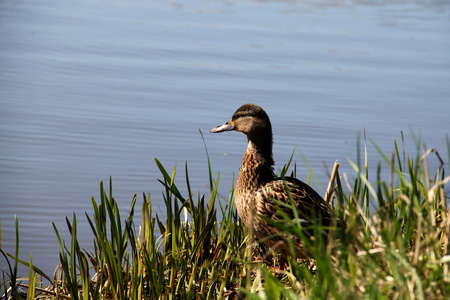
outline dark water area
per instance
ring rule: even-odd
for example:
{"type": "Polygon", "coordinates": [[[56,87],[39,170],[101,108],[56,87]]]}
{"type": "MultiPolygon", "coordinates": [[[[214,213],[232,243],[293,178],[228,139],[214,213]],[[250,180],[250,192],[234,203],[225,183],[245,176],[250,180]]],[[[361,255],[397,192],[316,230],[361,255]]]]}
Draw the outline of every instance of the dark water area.
{"type": "MultiPolygon", "coordinates": [[[[184,166],[187,161],[192,190],[208,194],[208,166],[200,129],[207,145],[214,177],[220,172],[220,193],[226,198],[239,167],[246,141],[241,133],[208,134],[209,129],[226,121],[241,104],[250,102],[260,104],[271,117],[274,133],[274,157],[278,171],[294,152],[298,178],[306,180],[309,172],[302,159],[304,154],[318,180],[310,184],[323,194],[328,181],[325,165],[330,168],[337,159],[341,164],[341,172],[352,178],[356,176],[347,159],[356,160],[357,136],[367,134],[369,165],[374,171],[381,157],[368,139],[372,140],[388,155],[394,150],[394,138],[401,144],[401,132],[404,132],[407,154],[415,156],[419,136],[429,148],[437,148],[449,169],[446,141],[450,126],[450,6],[447,1],[122,1],[46,1],[32,2],[6,0],[0,2],[0,213],[2,250],[12,253],[15,245],[14,215],[20,220],[20,257],[27,261],[33,248],[33,262],[50,276],[59,261],[59,247],[52,226],[53,221],[67,241],[68,235],[64,217],[77,213],[81,246],[92,250],[92,237],[84,213],[92,214],[91,195],[99,199],[99,182],[112,176],[114,195],[125,217],[134,193],[138,195],[136,223],[140,225],[140,208],[143,192],[151,194],[155,212],[164,217],[162,186],[157,180],[162,177],[154,161],[156,156],[169,171],[177,164],[177,184],[184,189],[184,166]]],[[[434,168],[439,162],[431,155],[430,163],[434,168]]],[[[7,267],[2,258],[0,269],[7,267]]]]}

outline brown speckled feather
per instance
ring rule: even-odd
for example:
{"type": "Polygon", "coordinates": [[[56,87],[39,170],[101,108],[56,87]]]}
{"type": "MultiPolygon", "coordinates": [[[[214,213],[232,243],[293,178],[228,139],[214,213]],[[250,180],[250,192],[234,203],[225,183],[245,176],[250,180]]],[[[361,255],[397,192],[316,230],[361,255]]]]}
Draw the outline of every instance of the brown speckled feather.
{"type": "Polygon", "coordinates": [[[291,218],[295,217],[293,211],[288,207],[281,206],[272,199],[291,205],[289,197],[286,191],[286,187],[287,187],[298,212],[298,216],[306,221],[312,221],[307,219],[313,217],[313,210],[317,220],[320,221],[323,225],[328,226],[332,224],[333,220],[333,213],[330,207],[323,201],[322,197],[309,186],[296,178],[286,177],[285,179],[277,178],[261,187],[258,192],[258,197],[260,194],[262,198],[260,202],[265,204],[260,206],[262,208],[257,207],[257,214],[272,216],[271,219],[278,220],[280,215],[277,212],[277,207],[281,207],[286,214],[291,218]]]}

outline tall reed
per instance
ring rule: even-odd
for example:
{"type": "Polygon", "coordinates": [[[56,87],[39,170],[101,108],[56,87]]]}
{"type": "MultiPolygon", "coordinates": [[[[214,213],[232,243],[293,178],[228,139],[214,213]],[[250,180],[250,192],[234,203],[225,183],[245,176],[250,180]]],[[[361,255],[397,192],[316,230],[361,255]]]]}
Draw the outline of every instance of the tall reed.
{"type": "MultiPolygon", "coordinates": [[[[213,177],[208,154],[208,179],[210,190],[207,196],[193,192],[190,183],[187,162],[184,168],[186,180],[187,194],[183,196],[176,182],[177,165],[169,171],[155,158],[156,164],[161,173],[162,196],[166,209],[164,217],[154,214],[150,194],[143,196],[141,224],[134,224],[134,214],[137,197],[132,198],[129,212],[125,218],[121,217],[117,203],[112,195],[112,179],[107,191],[101,181],[99,202],[92,196],[92,212],[86,215],[93,237],[93,251],[80,249],[77,236],[77,215],[65,219],[71,237],[70,241],[63,241],[58,229],[53,223],[60,250],[60,263],[52,280],[33,265],[31,254],[29,263],[18,259],[19,241],[19,227],[16,219],[16,249],[13,255],[0,251],[8,267],[0,278],[0,299],[16,299],[27,298],[78,299],[234,299],[247,297],[251,299],[446,299],[450,294],[450,221],[446,188],[450,179],[445,173],[442,162],[436,169],[430,170],[428,159],[443,161],[438,151],[424,147],[414,158],[406,157],[403,137],[400,148],[395,140],[393,155],[387,156],[372,142],[389,168],[389,180],[383,180],[381,163],[377,166],[375,180],[369,177],[367,143],[364,135],[363,161],[359,152],[356,163],[348,161],[354,170],[354,175],[336,173],[326,194],[335,196],[333,204],[337,217],[337,226],[333,226],[326,242],[319,238],[309,240],[305,234],[305,229],[312,230],[317,237],[327,230],[316,223],[310,229],[286,217],[282,222],[273,222],[280,230],[302,239],[312,258],[304,260],[286,256],[289,267],[285,269],[278,268],[279,254],[257,244],[243,227],[233,206],[234,190],[233,184],[228,199],[221,199],[218,192],[219,176],[213,177]],[[16,272],[19,263],[29,266],[28,278],[20,278],[16,272]],[[42,287],[42,277],[52,282],[46,288],[42,287]]],[[[279,174],[286,175],[293,156],[279,174]]],[[[450,143],[447,136],[448,153],[450,157],[450,143]]],[[[295,164],[292,175],[297,172],[295,164]]]]}

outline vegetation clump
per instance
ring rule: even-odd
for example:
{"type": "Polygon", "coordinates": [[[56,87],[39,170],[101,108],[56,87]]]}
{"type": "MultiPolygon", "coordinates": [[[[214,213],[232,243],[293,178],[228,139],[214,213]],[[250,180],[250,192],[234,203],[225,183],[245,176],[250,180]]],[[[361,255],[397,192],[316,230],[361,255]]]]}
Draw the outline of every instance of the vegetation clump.
{"type": "MultiPolygon", "coordinates": [[[[9,268],[0,275],[0,299],[259,299],[446,299],[450,294],[450,218],[445,188],[450,176],[446,176],[439,153],[433,150],[418,151],[414,159],[405,156],[404,143],[402,139],[403,151],[399,151],[396,141],[394,154],[390,157],[379,151],[390,168],[389,181],[382,180],[380,162],[375,183],[370,183],[366,151],[363,165],[349,161],[357,175],[351,180],[347,174],[340,175],[338,170],[330,183],[334,197],[333,205],[336,213],[348,225],[333,228],[326,243],[323,239],[307,240],[305,246],[314,258],[309,260],[286,257],[288,267],[280,268],[280,255],[258,244],[244,229],[233,206],[234,191],[233,186],[225,204],[218,194],[219,175],[213,179],[208,156],[210,196],[192,194],[187,165],[185,169],[187,194],[183,197],[175,182],[176,166],[169,172],[155,159],[162,175],[163,194],[166,210],[164,220],[153,214],[150,195],[143,196],[141,225],[135,224],[134,215],[137,196],[133,197],[128,215],[124,220],[120,215],[118,206],[113,196],[111,179],[108,193],[101,182],[99,201],[92,197],[93,215],[85,213],[93,234],[94,251],[87,251],[80,248],[77,238],[77,215],[65,219],[72,240],[62,241],[57,227],[53,225],[60,247],[60,263],[52,279],[34,265],[31,256],[29,263],[18,259],[18,223],[16,219],[16,254],[9,254],[0,249],[3,258],[9,268]],[[29,266],[29,278],[19,278],[16,271],[19,263],[29,266]],[[428,160],[433,154],[441,163],[435,170],[430,170],[428,160]],[[45,288],[41,282],[45,279],[51,283],[45,288]]],[[[301,223],[287,219],[274,225],[284,232],[304,239],[306,230],[301,223]]],[[[450,144],[447,137],[448,152],[450,157],[450,144]]],[[[320,232],[318,224],[313,230],[320,232]]],[[[288,169],[289,162],[282,172],[288,169]]]]}

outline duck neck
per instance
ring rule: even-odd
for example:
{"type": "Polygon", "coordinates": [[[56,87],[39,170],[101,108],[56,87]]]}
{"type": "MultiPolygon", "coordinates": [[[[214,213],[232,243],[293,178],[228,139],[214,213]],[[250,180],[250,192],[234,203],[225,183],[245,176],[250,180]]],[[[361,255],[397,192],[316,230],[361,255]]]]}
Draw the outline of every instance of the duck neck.
{"type": "Polygon", "coordinates": [[[273,142],[272,139],[272,135],[270,135],[269,138],[263,139],[259,138],[252,138],[248,137],[248,143],[247,147],[246,152],[253,153],[259,161],[263,162],[271,168],[274,164],[273,158],[272,147],[273,142]]]}
{"type": "Polygon", "coordinates": [[[274,178],[273,167],[274,162],[272,155],[272,139],[266,140],[260,140],[248,138],[248,143],[247,148],[244,154],[238,178],[238,183],[250,189],[255,189],[266,183],[274,178]]]}

